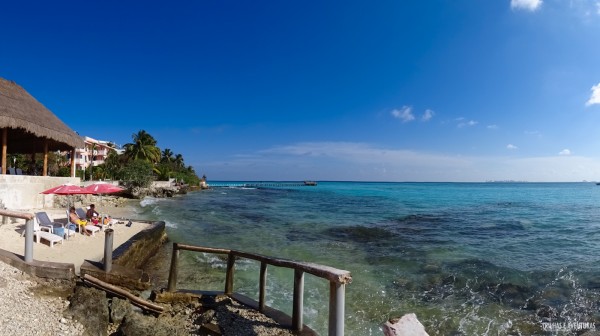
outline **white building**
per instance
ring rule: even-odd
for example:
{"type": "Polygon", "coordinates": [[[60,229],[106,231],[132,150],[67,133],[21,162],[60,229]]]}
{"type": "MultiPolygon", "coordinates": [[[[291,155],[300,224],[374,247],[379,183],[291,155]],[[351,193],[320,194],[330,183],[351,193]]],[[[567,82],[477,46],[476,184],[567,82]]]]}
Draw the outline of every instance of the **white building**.
{"type": "Polygon", "coordinates": [[[119,154],[119,149],[115,148],[115,145],[107,141],[97,140],[86,136],[84,137],[85,147],[75,149],[75,164],[77,170],[82,170],[86,169],[90,166],[97,166],[104,163],[105,160],[111,150],[115,150],[119,154]]]}

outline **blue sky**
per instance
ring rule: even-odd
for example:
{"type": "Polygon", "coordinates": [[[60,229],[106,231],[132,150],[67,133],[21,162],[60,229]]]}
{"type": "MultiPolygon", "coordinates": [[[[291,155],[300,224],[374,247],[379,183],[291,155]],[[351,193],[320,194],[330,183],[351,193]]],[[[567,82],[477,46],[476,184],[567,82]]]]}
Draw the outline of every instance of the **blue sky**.
{"type": "Polygon", "coordinates": [[[131,141],[131,134],[144,129],[156,138],[159,146],[184,155],[187,164],[211,180],[480,181],[492,180],[563,181],[600,180],[600,0],[476,0],[388,1],[181,1],[167,2],[139,1],[13,1],[2,5],[0,20],[4,32],[0,46],[0,77],[16,81],[79,134],[123,144],[131,141]]]}

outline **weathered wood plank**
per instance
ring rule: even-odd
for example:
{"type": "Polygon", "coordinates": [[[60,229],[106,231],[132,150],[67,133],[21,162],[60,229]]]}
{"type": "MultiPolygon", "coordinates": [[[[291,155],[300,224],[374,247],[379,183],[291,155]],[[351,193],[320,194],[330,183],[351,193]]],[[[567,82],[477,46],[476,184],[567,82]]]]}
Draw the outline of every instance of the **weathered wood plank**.
{"type": "Polygon", "coordinates": [[[125,290],[102,281],[88,274],[83,275],[83,280],[101,289],[126,298],[130,300],[134,304],[142,308],[150,310],[157,313],[162,313],[164,309],[162,306],[147,301],[140,298],[125,290]]]}
{"type": "Polygon", "coordinates": [[[34,218],[34,214],[28,213],[19,212],[10,210],[2,209],[0,209],[0,215],[10,217],[18,218],[28,220],[30,220],[34,218]]]}
{"type": "Polygon", "coordinates": [[[277,258],[251,253],[232,250],[231,252],[233,255],[266,263],[275,266],[295,269],[338,283],[346,284],[351,283],[352,279],[351,274],[349,271],[342,270],[331,267],[313,263],[296,261],[287,259],[277,258]]]}

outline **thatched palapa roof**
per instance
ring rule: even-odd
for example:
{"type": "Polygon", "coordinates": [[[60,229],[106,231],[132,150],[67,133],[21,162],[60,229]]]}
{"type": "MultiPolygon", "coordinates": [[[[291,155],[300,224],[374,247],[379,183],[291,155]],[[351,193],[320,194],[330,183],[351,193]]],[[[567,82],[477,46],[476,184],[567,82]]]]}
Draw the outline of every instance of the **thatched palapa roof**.
{"type": "Polygon", "coordinates": [[[70,150],[74,148],[84,148],[84,139],[73,131],[49,110],[28,93],[20,86],[14,82],[0,78],[0,128],[9,128],[7,145],[8,153],[43,153],[44,144],[47,140],[49,150],[70,150]]]}

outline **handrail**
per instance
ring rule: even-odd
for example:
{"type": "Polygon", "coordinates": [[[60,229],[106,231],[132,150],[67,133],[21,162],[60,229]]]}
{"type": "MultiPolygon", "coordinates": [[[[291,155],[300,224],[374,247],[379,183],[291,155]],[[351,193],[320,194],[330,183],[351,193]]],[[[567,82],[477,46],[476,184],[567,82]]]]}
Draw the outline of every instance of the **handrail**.
{"type": "Polygon", "coordinates": [[[26,219],[25,238],[25,242],[24,261],[29,263],[33,261],[33,233],[34,219],[35,215],[30,213],[26,213],[9,210],[4,209],[0,209],[0,215],[6,217],[10,217],[22,219],[26,219]]]}
{"type": "Polygon", "coordinates": [[[34,214],[20,212],[9,210],[4,209],[0,209],[0,215],[10,217],[18,218],[22,219],[29,220],[34,218],[34,214]]]}
{"type": "Polygon", "coordinates": [[[255,260],[261,262],[259,282],[259,295],[258,310],[263,313],[265,309],[266,278],[268,265],[294,269],[294,285],[292,327],[295,331],[303,331],[303,317],[304,273],[308,273],[330,281],[329,314],[329,335],[344,336],[345,285],[351,283],[352,279],[350,272],[318,264],[271,257],[258,254],[227,249],[215,248],[174,243],[167,290],[175,293],[178,271],[178,259],[180,250],[228,255],[224,294],[233,295],[233,282],[236,258],[243,258],[255,260]]]}

